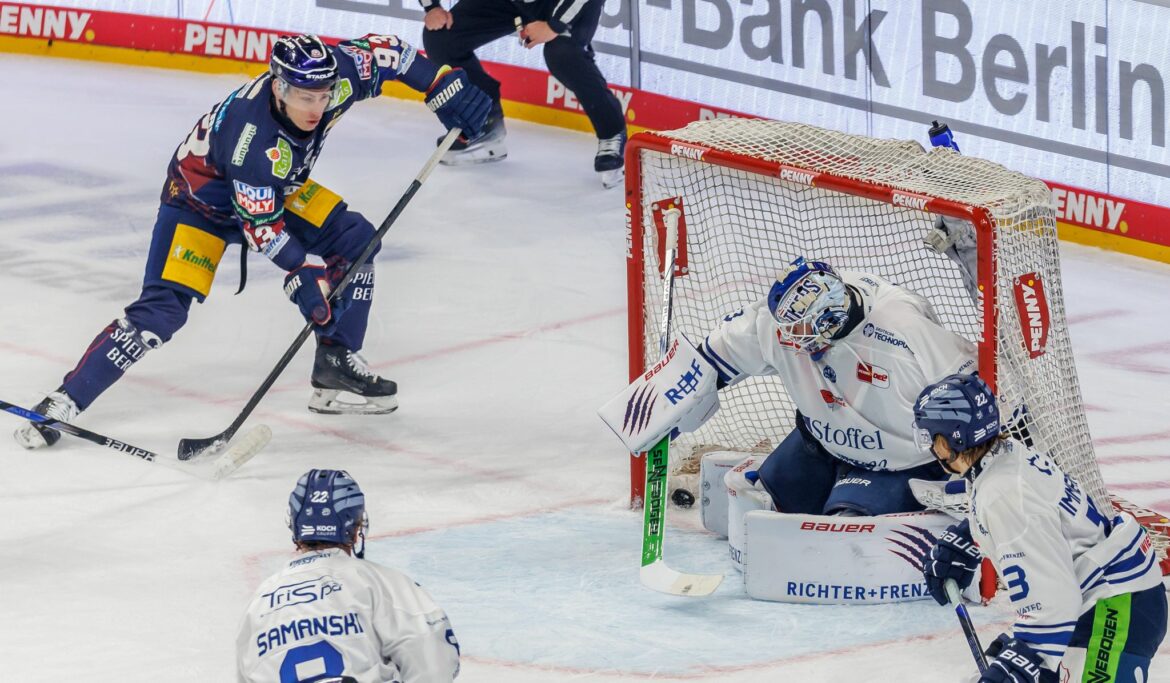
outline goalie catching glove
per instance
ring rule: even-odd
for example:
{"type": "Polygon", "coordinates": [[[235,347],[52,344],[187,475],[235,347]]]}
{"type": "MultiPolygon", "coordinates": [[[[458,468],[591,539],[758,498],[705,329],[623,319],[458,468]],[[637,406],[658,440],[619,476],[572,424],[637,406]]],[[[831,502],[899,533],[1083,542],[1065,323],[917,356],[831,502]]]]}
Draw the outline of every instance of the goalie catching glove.
{"type": "Polygon", "coordinates": [[[690,432],[697,429],[718,410],[717,372],[685,338],[674,340],[666,356],[601,408],[598,414],[622,441],[630,452],[641,453],[669,434],[672,438],[681,432],[690,432]]]}

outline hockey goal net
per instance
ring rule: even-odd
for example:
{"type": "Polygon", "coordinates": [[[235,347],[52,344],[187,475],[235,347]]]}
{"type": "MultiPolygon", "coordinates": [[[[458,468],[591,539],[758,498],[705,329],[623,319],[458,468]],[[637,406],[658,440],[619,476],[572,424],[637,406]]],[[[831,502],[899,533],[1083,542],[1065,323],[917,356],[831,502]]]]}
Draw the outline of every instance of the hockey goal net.
{"type": "MultiPolygon", "coordinates": [[[[631,380],[657,360],[661,310],[662,211],[673,206],[682,210],[672,327],[696,344],[726,315],[764,296],[780,271],[798,255],[826,261],[838,268],[873,272],[928,297],[944,325],[978,345],[980,371],[1007,408],[1027,405],[1035,445],[1053,455],[1064,470],[1078,479],[1100,507],[1109,503],[1087,427],[1065,318],[1055,218],[1047,186],[989,161],[941,149],[926,150],[914,141],[873,139],[800,124],[765,120],[725,119],[692,123],[679,130],[634,135],[627,156],[629,355],[631,380]],[[978,299],[972,297],[955,262],[923,243],[939,214],[970,221],[976,226],[978,299]]],[[[722,409],[697,432],[681,436],[672,444],[672,474],[694,469],[702,452],[717,449],[769,452],[794,426],[794,403],[775,378],[758,377],[721,391],[722,409]]],[[[631,459],[631,504],[641,505],[644,484],[644,457],[631,459]]]]}

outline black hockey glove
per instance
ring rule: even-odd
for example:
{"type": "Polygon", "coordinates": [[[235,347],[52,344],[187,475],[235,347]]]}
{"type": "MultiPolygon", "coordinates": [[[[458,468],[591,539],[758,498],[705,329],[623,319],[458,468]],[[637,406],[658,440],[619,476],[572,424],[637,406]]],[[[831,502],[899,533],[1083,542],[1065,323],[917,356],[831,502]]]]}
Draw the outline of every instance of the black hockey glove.
{"type": "Polygon", "coordinates": [[[981,560],[981,553],[972,538],[969,528],[969,522],[965,520],[947,528],[925,559],[923,565],[923,575],[929,592],[939,605],[947,605],[949,600],[943,585],[947,579],[954,579],[961,591],[971,584],[975,572],[981,560]]]}
{"type": "Polygon", "coordinates": [[[291,301],[297,304],[305,319],[320,327],[320,332],[327,336],[335,332],[337,322],[345,307],[342,302],[349,303],[343,298],[331,306],[327,295],[340,280],[335,271],[325,267],[306,263],[287,274],[284,283],[284,291],[291,301]]]}
{"type": "Polygon", "coordinates": [[[987,670],[979,677],[979,683],[1046,683],[1057,680],[1055,674],[1043,668],[1041,656],[1024,642],[1001,633],[987,648],[989,658],[987,670]]]}
{"type": "Polygon", "coordinates": [[[481,90],[470,82],[463,69],[443,67],[426,93],[425,102],[428,108],[435,113],[448,130],[457,127],[462,128],[463,136],[470,140],[477,138],[481,133],[492,106],[491,98],[481,90]]]}

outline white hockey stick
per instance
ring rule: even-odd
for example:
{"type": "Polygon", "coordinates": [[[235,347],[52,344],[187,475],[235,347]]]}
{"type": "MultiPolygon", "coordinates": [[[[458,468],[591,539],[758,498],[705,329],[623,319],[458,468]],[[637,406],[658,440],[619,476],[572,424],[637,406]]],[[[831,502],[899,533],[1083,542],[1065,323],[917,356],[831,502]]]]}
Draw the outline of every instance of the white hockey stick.
{"type": "MultiPolygon", "coordinates": [[[[684,574],[668,567],[663,560],[663,543],[665,528],[666,494],[670,435],[668,434],[645,453],[645,477],[644,526],[640,580],[643,585],[656,591],[681,596],[705,596],[714,592],[723,579],[722,575],[684,574]]],[[[665,231],[663,267],[663,305],[660,341],[660,357],[665,357],[670,343],[674,281],[674,272],[677,250],[678,224],[681,213],[676,207],[663,212],[665,231]]]]}

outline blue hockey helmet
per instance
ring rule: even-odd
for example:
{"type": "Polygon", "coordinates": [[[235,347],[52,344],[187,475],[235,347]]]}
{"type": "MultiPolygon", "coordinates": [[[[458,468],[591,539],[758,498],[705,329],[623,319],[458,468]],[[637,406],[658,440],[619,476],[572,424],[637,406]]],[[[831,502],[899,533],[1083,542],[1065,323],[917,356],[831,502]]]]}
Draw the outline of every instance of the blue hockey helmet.
{"type": "Polygon", "coordinates": [[[996,398],[982,378],[975,374],[954,374],[926,387],[920,394],[914,405],[916,433],[916,443],[923,449],[930,448],[936,435],[941,435],[955,454],[993,440],[1000,432],[1001,428],[996,398]]]}
{"type": "Polygon", "coordinates": [[[824,351],[848,321],[850,304],[845,284],[835,270],[825,262],[809,261],[800,256],[790,264],[773,285],[768,295],[769,309],[778,327],[781,339],[816,357],[824,351]]]}
{"type": "Polygon", "coordinates": [[[364,532],[368,524],[365,509],[364,495],[356,482],[343,470],[313,469],[301,476],[289,497],[288,510],[288,523],[294,542],[320,542],[345,545],[355,542],[354,529],[358,529],[358,535],[364,544],[364,532]]]}
{"type": "Polygon", "coordinates": [[[309,34],[295,36],[285,36],[277,40],[273,47],[270,59],[270,71],[274,77],[291,86],[311,90],[331,89],[339,78],[338,63],[333,53],[318,36],[309,34]]]}

